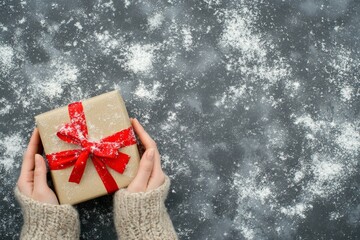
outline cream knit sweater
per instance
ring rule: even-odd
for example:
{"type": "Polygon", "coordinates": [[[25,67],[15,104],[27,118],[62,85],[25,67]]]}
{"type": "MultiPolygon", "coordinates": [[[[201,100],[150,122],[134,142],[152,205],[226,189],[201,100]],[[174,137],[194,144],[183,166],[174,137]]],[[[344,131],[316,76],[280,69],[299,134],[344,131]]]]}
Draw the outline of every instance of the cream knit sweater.
{"type": "MultiPolygon", "coordinates": [[[[158,188],[149,192],[135,193],[129,193],[123,188],[114,194],[114,218],[116,230],[119,238],[124,240],[135,239],[159,239],[163,240],[172,239],[178,239],[164,204],[170,185],[170,179],[166,177],[164,184],[158,188]]],[[[74,207],[70,205],[55,205],[38,202],[22,194],[16,186],[15,191],[15,195],[21,206],[23,212],[24,222],[21,233],[21,239],[79,239],[80,231],[80,226],[78,214],[74,207]]]]}

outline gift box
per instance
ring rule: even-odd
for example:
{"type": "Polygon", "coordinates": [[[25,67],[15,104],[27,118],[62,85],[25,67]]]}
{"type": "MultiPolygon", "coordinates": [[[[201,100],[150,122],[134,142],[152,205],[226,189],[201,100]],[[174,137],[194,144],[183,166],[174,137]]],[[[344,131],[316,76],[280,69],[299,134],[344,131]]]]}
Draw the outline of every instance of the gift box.
{"type": "Polygon", "coordinates": [[[60,204],[76,204],[114,192],[120,188],[126,187],[136,175],[140,159],[135,137],[124,102],[118,91],[113,91],[98,96],[68,105],[39,115],[35,117],[36,124],[38,128],[50,170],[54,187],[60,204]]]}

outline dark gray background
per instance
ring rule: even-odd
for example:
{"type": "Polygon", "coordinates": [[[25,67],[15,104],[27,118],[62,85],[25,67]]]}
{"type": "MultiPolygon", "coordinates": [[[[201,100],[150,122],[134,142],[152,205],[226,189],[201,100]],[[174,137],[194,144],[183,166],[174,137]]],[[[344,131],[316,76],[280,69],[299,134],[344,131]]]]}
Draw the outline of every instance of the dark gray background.
{"type": "MultiPolygon", "coordinates": [[[[21,157],[33,128],[35,115],[66,104],[116,89],[120,89],[131,117],[137,117],[157,142],[162,155],[163,167],[172,180],[172,187],[166,204],[180,239],[360,239],[359,152],[360,147],[359,118],[359,51],[360,7],[358,1],[343,0],[269,1],[254,0],[242,1],[211,0],[193,1],[73,1],[0,1],[0,209],[1,213],[0,232],[1,239],[18,239],[22,221],[21,212],[12,191],[20,171],[21,157]]],[[[112,195],[77,205],[81,217],[82,239],[116,239],[112,217],[112,195]]]]}

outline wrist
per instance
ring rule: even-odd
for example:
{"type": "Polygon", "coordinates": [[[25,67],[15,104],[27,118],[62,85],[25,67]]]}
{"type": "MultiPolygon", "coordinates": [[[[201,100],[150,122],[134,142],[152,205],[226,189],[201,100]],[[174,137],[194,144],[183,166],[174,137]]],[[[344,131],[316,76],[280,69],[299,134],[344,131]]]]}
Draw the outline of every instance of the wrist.
{"type": "Polygon", "coordinates": [[[170,180],[166,175],[164,184],[156,189],[145,192],[133,193],[126,191],[126,189],[119,190],[115,195],[114,202],[115,225],[120,236],[126,239],[142,239],[146,238],[153,239],[177,239],[176,234],[164,203],[167,196],[170,184],[170,180]]]}
{"type": "Polygon", "coordinates": [[[22,231],[22,235],[30,236],[40,236],[43,234],[49,238],[53,234],[55,238],[60,236],[66,239],[70,237],[79,235],[80,224],[79,223],[78,214],[75,208],[70,205],[56,205],[48,203],[39,202],[21,193],[16,186],[15,190],[15,195],[20,205],[23,212],[24,225],[22,231]]]}

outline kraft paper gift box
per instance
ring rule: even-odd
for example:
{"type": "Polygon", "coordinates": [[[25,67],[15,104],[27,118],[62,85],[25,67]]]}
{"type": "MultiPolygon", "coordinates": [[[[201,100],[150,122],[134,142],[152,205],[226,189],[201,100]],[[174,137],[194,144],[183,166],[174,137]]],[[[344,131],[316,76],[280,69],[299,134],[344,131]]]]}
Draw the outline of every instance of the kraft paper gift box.
{"type": "Polygon", "coordinates": [[[39,115],[34,118],[36,122],[50,169],[55,191],[59,200],[60,204],[76,204],[114,192],[120,188],[126,187],[136,175],[140,159],[135,137],[124,102],[118,91],[113,91],[98,96],[68,105],[39,115]]]}

